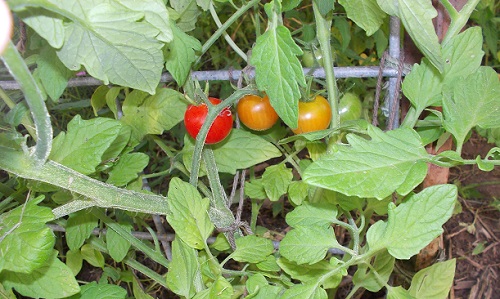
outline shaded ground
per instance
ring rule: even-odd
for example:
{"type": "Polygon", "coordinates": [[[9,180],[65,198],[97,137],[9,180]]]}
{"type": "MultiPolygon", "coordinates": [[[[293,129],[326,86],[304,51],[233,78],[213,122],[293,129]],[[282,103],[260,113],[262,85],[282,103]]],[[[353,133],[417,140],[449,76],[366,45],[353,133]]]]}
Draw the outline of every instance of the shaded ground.
{"type": "MultiPolygon", "coordinates": [[[[457,267],[454,286],[450,298],[462,299],[471,298],[500,298],[500,213],[499,209],[500,191],[500,168],[496,167],[492,172],[484,172],[474,167],[469,166],[452,169],[450,181],[458,181],[463,185],[460,189],[460,201],[462,208],[462,212],[454,216],[445,226],[445,238],[446,258],[457,258],[457,267]]],[[[465,158],[475,158],[479,153],[483,158],[492,146],[487,144],[483,138],[473,136],[464,148],[465,158]]]]}

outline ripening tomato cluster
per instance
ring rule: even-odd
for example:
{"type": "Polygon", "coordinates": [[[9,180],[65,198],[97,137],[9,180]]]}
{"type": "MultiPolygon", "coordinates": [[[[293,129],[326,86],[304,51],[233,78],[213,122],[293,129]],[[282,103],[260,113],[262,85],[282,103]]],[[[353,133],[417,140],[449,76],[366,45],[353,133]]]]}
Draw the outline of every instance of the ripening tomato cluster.
{"type": "MultiPolygon", "coordinates": [[[[242,124],[252,130],[259,131],[269,130],[278,120],[279,116],[271,105],[268,96],[261,97],[256,95],[247,95],[240,99],[237,105],[237,109],[238,116],[242,124]]],[[[331,121],[331,108],[329,102],[322,96],[316,95],[313,99],[307,102],[299,102],[299,108],[298,127],[291,130],[296,134],[300,134],[327,129],[331,121]]],[[[230,109],[226,107],[219,114],[210,128],[205,141],[206,144],[215,144],[225,139],[229,134],[233,126],[233,117],[230,109]]],[[[191,137],[196,138],[208,114],[208,107],[205,103],[198,105],[189,105],[185,113],[184,122],[187,132],[191,137]]],[[[357,95],[350,93],[346,93],[339,102],[339,114],[341,122],[349,120],[357,119],[361,116],[362,108],[362,104],[357,95]]],[[[210,102],[215,105],[221,104],[221,100],[209,96],[210,102]]]]}

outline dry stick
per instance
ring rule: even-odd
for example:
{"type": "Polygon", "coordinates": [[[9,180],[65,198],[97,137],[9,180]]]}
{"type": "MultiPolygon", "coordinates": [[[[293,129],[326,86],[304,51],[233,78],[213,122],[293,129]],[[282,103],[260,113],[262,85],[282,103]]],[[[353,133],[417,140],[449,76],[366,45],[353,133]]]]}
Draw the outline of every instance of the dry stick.
{"type": "Polygon", "coordinates": [[[376,90],[375,94],[372,121],[372,125],[377,126],[378,126],[378,112],[380,101],[380,95],[382,87],[383,71],[385,64],[386,57],[388,53],[389,52],[385,51],[382,57],[380,62],[378,75],[377,80],[376,90]]]}

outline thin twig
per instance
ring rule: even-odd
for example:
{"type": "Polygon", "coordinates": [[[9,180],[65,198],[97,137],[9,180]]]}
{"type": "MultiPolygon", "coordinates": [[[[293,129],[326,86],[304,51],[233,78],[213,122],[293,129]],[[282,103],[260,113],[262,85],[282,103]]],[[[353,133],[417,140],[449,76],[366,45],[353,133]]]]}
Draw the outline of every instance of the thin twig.
{"type": "Polygon", "coordinates": [[[385,64],[386,58],[389,52],[385,51],[380,61],[379,70],[377,78],[376,91],[375,90],[374,103],[372,121],[372,125],[377,126],[378,126],[378,111],[380,104],[380,94],[382,89],[383,71],[385,64]]]}

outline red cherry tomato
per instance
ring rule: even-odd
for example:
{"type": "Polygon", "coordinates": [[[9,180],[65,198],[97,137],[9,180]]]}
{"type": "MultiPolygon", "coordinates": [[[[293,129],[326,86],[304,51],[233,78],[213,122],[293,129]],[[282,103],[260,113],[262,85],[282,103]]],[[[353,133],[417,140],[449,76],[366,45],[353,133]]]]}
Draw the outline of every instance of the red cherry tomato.
{"type": "Polygon", "coordinates": [[[306,102],[299,102],[299,110],[298,127],[291,130],[296,134],[306,133],[325,129],[329,126],[331,119],[331,108],[328,102],[323,96],[317,95],[312,101],[306,102]]]}
{"type": "MultiPolygon", "coordinates": [[[[224,108],[215,119],[210,128],[205,141],[206,144],[212,144],[220,142],[228,136],[232,128],[233,120],[231,110],[228,108],[224,108]]],[[[185,113],[184,122],[187,132],[191,137],[196,138],[208,114],[208,106],[204,103],[197,106],[193,105],[189,105],[185,113]]],[[[210,102],[215,105],[218,105],[222,101],[216,98],[209,97],[210,102]]]]}
{"type": "Polygon", "coordinates": [[[275,124],[279,117],[274,109],[271,105],[268,96],[261,97],[254,95],[247,95],[240,99],[237,105],[237,111],[240,121],[247,127],[253,130],[259,131],[266,130],[270,128],[275,124]]]}

